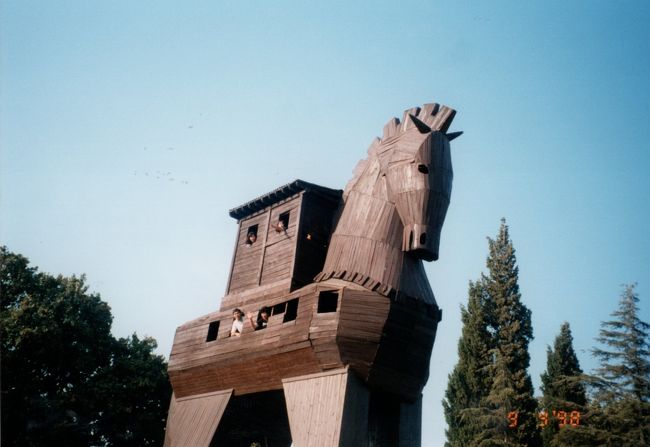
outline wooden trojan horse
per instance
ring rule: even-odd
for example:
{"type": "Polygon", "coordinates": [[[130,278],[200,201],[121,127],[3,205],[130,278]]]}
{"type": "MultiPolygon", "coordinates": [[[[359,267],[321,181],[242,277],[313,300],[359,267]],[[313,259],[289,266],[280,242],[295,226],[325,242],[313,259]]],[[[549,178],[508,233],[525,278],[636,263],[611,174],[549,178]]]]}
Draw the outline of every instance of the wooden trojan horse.
{"type": "Polygon", "coordinates": [[[323,447],[420,446],[421,420],[421,393],[429,374],[430,355],[441,316],[421,261],[437,260],[441,230],[450,199],[452,175],[449,141],[461,134],[447,132],[456,111],[434,103],[407,110],[402,120],[392,119],[384,126],[383,137],[372,142],[366,159],[359,162],[344,193],[297,180],[230,211],[240,224],[227,290],[219,310],[178,327],[169,361],[169,375],[174,390],[167,422],[165,446],[272,446],[323,447]],[[267,306],[270,315],[266,328],[256,331],[247,321],[240,336],[231,336],[233,310],[255,311],[267,306]]]}

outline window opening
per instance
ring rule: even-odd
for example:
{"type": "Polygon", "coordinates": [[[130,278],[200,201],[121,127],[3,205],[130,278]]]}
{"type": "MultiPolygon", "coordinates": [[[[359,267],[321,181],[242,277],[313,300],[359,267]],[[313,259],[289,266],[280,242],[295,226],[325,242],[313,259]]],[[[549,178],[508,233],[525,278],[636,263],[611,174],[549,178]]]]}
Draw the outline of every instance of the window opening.
{"type": "Polygon", "coordinates": [[[256,242],[257,238],[258,230],[258,226],[257,224],[249,227],[247,232],[246,241],[245,243],[248,245],[251,245],[256,242]]]}
{"type": "Polygon", "coordinates": [[[298,297],[287,302],[287,306],[283,321],[283,323],[286,322],[293,321],[295,320],[297,316],[298,302],[298,297]]]}
{"type": "Polygon", "coordinates": [[[286,302],[282,302],[284,303],[277,304],[273,306],[272,311],[272,315],[276,315],[281,314],[285,312],[286,304],[286,302]]]}
{"type": "Polygon", "coordinates": [[[206,342],[210,342],[216,340],[217,338],[218,333],[219,329],[220,321],[214,321],[209,323],[208,332],[206,339],[206,342]]]}
{"type": "Polygon", "coordinates": [[[338,303],[338,291],[323,291],[319,293],[317,313],[327,313],[336,312],[338,303]]]}
{"type": "Polygon", "coordinates": [[[289,224],[289,219],[290,211],[288,211],[283,213],[279,215],[278,221],[276,225],[276,232],[280,233],[281,232],[286,232],[288,228],[289,224]]]}

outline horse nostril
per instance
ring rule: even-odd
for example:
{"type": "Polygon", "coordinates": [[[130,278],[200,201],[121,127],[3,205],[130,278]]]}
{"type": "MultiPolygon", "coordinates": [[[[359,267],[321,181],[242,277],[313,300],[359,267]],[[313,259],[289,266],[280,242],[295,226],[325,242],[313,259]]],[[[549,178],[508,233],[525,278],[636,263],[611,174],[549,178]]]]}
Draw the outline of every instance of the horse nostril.
{"type": "Polygon", "coordinates": [[[422,233],[419,239],[420,245],[425,245],[426,243],[426,233],[422,233]]]}

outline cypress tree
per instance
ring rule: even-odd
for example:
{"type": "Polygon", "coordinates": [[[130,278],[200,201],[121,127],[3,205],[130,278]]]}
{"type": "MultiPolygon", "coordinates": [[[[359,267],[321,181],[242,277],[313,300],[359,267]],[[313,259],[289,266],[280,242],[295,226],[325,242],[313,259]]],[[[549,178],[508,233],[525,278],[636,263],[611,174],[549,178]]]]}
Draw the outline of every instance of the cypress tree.
{"type": "Polygon", "coordinates": [[[527,371],[530,361],[528,346],[533,337],[533,333],[530,310],[522,303],[518,282],[518,268],[514,249],[505,220],[502,219],[498,236],[494,240],[489,238],[489,255],[487,259],[488,276],[483,275],[483,283],[493,308],[492,314],[495,345],[492,351],[493,363],[491,367],[492,385],[486,398],[483,412],[480,419],[485,428],[481,435],[478,445],[485,446],[537,446],[541,444],[537,427],[537,403],[533,395],[532,381],[527,371]]]}
{"type": "Polygon", "coordinates": [[[561,327],[559,335],[555,339],[553,347],[547,347],[547,366],[546,371],[542,373],[541,377],[543,397],[541,403],[541,409],[545,416],[546,425],[542,430],[543,446],[562,445],[573,445],[573,443],[564,444],[559,441],[557,436],[561,424],[568,428],[579,423],[580,419],[575,417],[577,413],[583,416],[587,402],[586,392],[578,359],[573,346],[573,339],[569,324],[565,322],[561,327]],[[570,420],[563,420],[553,417],[554,412],[563,411],[570,420]]]}
{"type": "Polygon", "coordinates": [[[462,309],[463,331],[459,344],[459,361],[449,378],[444,407],[448,425],[446,446],[539,446],[540,440],[536,425],[536,413],[537,403],[533,396],[532,382],[527,372],[529,362],[528,345],[533,336],[530,311],[521,301],[518,283],[518,270],[515,254],[506,223],[503,219],[496,240],[489,239],[489,254],[487,259],[488,275],[483,275],[477,283],[470,283],[469,299],[467,309],[462,309]]]}
{"type": "Polygon", "coordinates": [[[463,447],[471,444],[472,439],[476,438],[481,429],[472,413],[472,409],[478,408],[482,403],[491,385],[490,376],[488,370],[491,364],[492,335],[488,329],[489,324],[487,310],[485,289],[480,281],[476,283],[470,282],[467,307],[461,306],[461,317],[463,325],[462,333],[458,345],[458,362],[453,371],[449,376],[446,397],[443,401],[444,412],[448,427],[446,431],[447,441],[445,445],[449,447],[463,447]]]}

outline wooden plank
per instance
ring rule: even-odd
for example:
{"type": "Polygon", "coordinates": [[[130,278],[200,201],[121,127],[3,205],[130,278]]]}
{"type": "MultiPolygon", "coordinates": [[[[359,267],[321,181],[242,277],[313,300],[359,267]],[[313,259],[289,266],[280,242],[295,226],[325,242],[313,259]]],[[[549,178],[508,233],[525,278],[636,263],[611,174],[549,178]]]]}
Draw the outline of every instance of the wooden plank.
{"type": "Polygon", "coordinates": [[[322,371],[308,342],[302,349],[297,349],[287,352],[273,352],[269,355],[246,358],[242,360],[225,363],[202,365],[192,368],[180,370],[170,370],[169,375],[176,395],[180,397],[227,388],[233,388],[236,395],[281,388],[281,382],[282,378],[297,376],[322,371]]]}
{"type": "Polygon", "coordinates": [[[267,244],[268,235],[271,221],[271,209],[267,213],[267,220],[264,233],[263,234],[262,249],[262,253],[261,258],[259,261],[259,265],[256,277],[258,287],[261,283],[262,277],[262,272],[264,264],[265,256],[266,256],[267,244]]]}
{"type": "Polygon", "coordinates": [[[174,393],[171,399],[170,408],[168,414],[164,445],[166,447],[183,447],[187,446],[208,447],[232,394],[232,389],[228,389],[183,399],[177,398],[174,393]]]}
{"type": "Polygon", "coordinates": [[[282,381],[286,399],[293,443],[302,447],[366,446],[365,439],[367,428],[367,410],[368,394],[350,375],[347,369],[340,369],[327,373],[308,376],[282,381]],[[350,426],[355,428],[344,430],[343,426],[350,426]]]}

